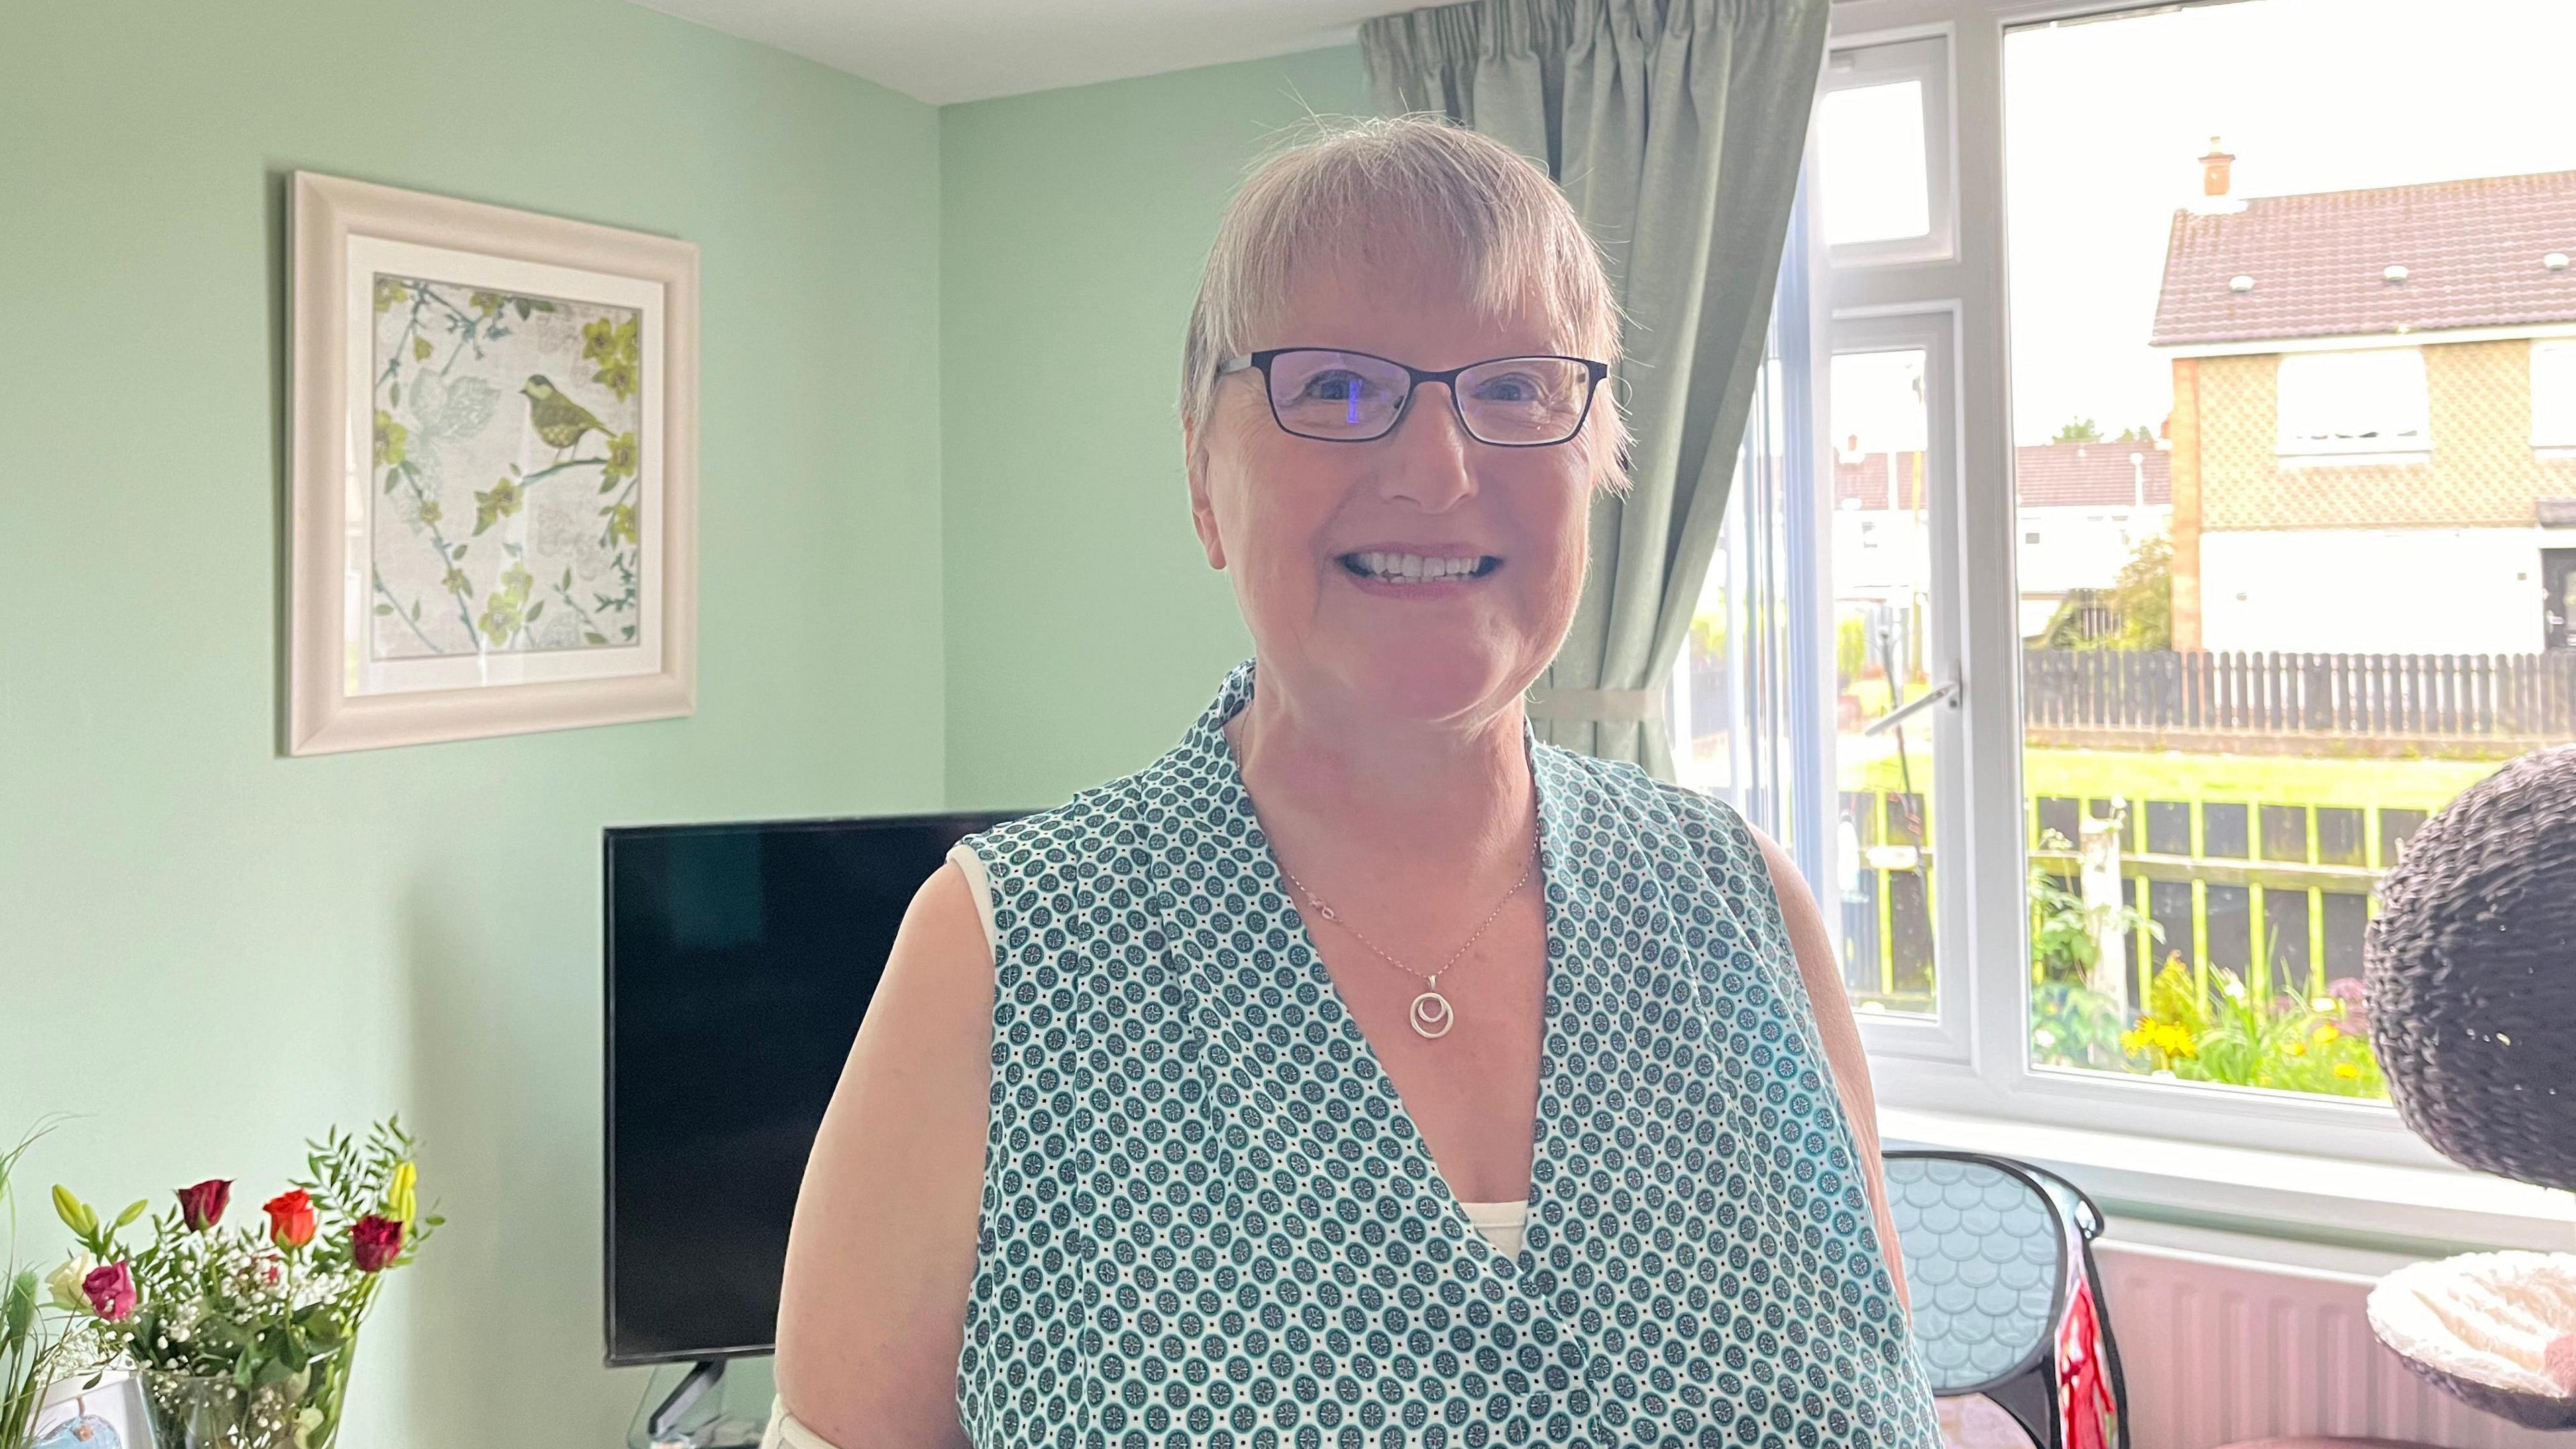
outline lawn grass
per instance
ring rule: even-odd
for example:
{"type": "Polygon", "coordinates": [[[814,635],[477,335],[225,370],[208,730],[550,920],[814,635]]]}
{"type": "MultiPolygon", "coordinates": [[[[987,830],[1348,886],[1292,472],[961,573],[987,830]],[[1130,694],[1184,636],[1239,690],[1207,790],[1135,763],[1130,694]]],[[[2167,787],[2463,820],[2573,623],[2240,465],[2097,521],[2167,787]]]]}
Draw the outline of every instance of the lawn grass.
{"type": "MultiPolygon", "coordinates": [[[[2023,755],[2023,796],[2214,801],[2438,810],[2471,785],[2495,772],[2504,762],[2425,759],[2334,758],[2052,748],[2028,748],[2023,755]]],[[[1871,757],[1861,747],[1843,750],[1838,787],[1845,791],[1896,792],[1904,780],[1892,747],[1871,757]]],[[[1933,777],[1929,748],[1916,744],[1906,752],[1914,788],[1920,792],[1933,777]]]]}

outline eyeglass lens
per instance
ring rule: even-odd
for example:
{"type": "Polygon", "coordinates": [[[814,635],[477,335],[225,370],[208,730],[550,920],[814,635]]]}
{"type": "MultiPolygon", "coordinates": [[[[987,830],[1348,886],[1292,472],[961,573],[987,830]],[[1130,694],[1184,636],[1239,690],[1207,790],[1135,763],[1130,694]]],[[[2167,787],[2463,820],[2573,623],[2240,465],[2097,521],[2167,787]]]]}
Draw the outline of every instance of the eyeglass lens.
{"type": "MultiPolygon", "coordinates": [[[[1290,433],[1325,440],[1366,440],[1386,434],[1394,426],[1412,383],[1405,368],[1372,356],[1320,349],[1301,349],[1277,353],[1269,367],[1271,401],[1278,423],[1290,433]]],[[[1576,432],[1585,416],[1592,384],[1590,370],[1581,362],[1558,358],[1532,357],[1488,361],[1461,372],[1454,385],[1457,409],[1471,435],[1493,445],[1531,445],[1564,442],[1576,432]]]]}

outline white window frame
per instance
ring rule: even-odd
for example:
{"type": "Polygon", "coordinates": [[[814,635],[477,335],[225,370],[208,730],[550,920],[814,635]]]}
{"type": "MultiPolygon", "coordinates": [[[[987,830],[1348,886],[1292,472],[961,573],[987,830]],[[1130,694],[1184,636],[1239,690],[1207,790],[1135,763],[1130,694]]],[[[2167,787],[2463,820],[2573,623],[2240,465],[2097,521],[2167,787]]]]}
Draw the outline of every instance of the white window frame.
{"type": "Polygon", "coordinates": [[[2565,457],[2576,453],[2576,338],[2536,338],[2530,343],[2529,388],[2532,446],[2548,457],[2565,457]],[[2555,396],[2555,404],[2544,404],[2544,396],[2555,396]]]}
{"type": "MultiPolygon", "coordinates": [[[[1958,196],[1955,161],[1958,154],[1953,50],[1946,30],[1936,29],[1867,47],[1832,47],[1819,93],[1817,114],[1821,118],[1824,96],[1837,92],[1913,82],[1920,87],[1926,155],[1927,231],[1920,235],[1829,246],[1834,266],[1896,266],[1953,260],[1957,254],[1958,196]]],[[[1822,170],[1813,147],[1809,159],[1822,170]]]]}
{"type": "Polygon", "coordinates": [[[2394,346],[2340,350],[2293,351],[2278,357],[2276,391],[2276,454],[2285,463],[2417,462],[2428,458],[2432,445],[2427,360],[2421,346],[2394,346]],[[2333,414],[2349,406],[2386,431],[2319,431],[2319,422],[2353,422],[2355,417],[2335,418],[2333,414]]]}
{"type": "MultiPolygon", "coordinates": [[[[2326,1163],[2345,1175],[2376,1163],[2373,1191],[2395,1196],[2393,1172],[2493,1201],[2494,1183],[2453,1169],[2402,1127],[2385,1104],[2031,1067],[2026,1034],[2028,954],[2015,556],[2019,527],[2012,482],[2002,59],[2007,28],[2135,11],[2142,6],[2050,0],[1837,0],[1831,45],[1837,51],[1937,36],[1945,38],[1955,138],[1955,244],[1949,256],[1898,268],[1831,249],[1809,228],[1800,257],[1813,274],[1807,320],[1817,331],[1946,316],[1956,357],[1948,479],[1932,496],[1948,503],[1936,542],[1949,598],[1935,600],[1964,689],[1939,770],[1936,832],[1965,837],[1938,862],[1936,967],[1939,1018],[1928,1023],[1863,1018],[1876,1088],[1891,1124],[1959,1124],[1959,1139],[2095,1141],[2106,1159],[2125,1158],[2124,1140],[2155,1146],[2154,1162],[2209,1162],[2211,1178],[2192,1184],[2180,1169],[2160,1179],[2182,1184],[2166,1201],[2206,1212],[2216,1177],[2253,1162],[2293,1183],[2334,1175],[2299,1164],[2326,1163]]],[[[1830,458],[1822,406],[1808,409],[1814,457],[1830,458]]],[[[2154,1197],[2129,1174],[2118,1196],[2135,1211],[2154,1197]]],[[[1813,347],[1806,380],[1822,395],[1827,347],[1813,347]]],[[[1826,608],[1821,584],[1795,590],[1792,607],[1826,608]]],[[[1800,864],[1812,874],[1821,864],[1815,845],[1800,843],[1800,864]]],[[[2072,1164],[2083,1154],[2071,1149],[2025,1154],[2072,1164]]],[[[2485,1227],[2470,1225],[2461,1240],[2494,1241],[2485,1227]]],[[[1784,821],[1795,834],[1814,821],[1784,821]]]]}

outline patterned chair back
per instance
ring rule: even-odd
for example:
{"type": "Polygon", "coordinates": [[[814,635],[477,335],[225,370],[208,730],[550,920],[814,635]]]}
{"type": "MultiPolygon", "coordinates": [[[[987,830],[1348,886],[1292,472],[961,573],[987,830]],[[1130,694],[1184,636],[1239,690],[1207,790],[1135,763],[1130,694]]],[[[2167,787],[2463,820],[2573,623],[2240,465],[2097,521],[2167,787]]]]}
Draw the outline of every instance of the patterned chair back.
{"type": "Polygon", "coordinates": [[[1912,1308],[1913,1332],[1936,1396],[1984,1395],[2009,1413],[2042,1449],[2127,1449],[2125,1390],[2089,1244],[2103,1230],[2100,1212],[2078,1188],[2044,1169],[1998,1156],[1927,1150],[1887,1151],[1885,1173],[1912,1308]]]}

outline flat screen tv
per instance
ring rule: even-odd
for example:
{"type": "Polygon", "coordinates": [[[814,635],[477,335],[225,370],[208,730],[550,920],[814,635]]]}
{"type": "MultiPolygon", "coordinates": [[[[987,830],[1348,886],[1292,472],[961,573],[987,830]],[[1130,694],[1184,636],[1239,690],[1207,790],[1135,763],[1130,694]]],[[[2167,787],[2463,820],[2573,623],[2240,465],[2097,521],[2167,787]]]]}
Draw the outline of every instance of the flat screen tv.
{"type": "Polygon", "coordinates": [[[606,1359],[611,1366],[722,1359],[770,1351],[791,1216],[810,1147],[909,901],[956,841],[1008,815],[942,815],[616,829],[605,832],[606,1085],[605,1282],[606,1359]]]}

